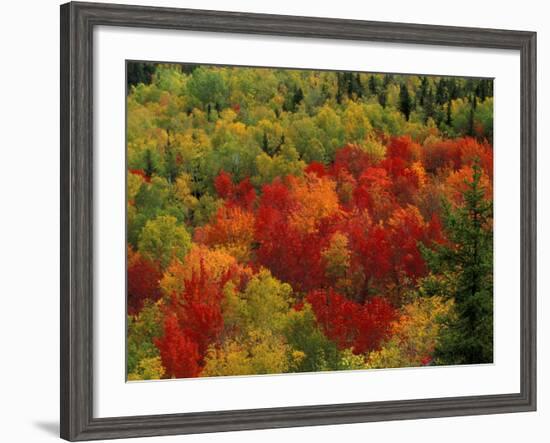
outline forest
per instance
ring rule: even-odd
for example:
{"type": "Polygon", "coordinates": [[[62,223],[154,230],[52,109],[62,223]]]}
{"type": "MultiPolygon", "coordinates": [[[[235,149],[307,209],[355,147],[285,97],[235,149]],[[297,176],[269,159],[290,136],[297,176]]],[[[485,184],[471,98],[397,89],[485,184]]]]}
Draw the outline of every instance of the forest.
{"type": "Polygon", "coordinates": [[[128,381],[196,377],[492,363],[493,359],[493,85],[492,79],[286,69],[127,62],[127,377],[128,381]]]}

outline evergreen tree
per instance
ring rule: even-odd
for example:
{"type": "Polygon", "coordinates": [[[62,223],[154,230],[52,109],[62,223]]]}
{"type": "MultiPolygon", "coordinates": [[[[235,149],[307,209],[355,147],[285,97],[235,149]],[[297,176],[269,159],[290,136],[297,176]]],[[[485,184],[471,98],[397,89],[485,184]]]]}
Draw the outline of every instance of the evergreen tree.
{"type": "Polygon", "coordinates": [[[136,85],[141,83],[146,84],[150,84],[152,80],[153,75],[156,70],[156,64],[146,63],[133,62],[129,62],[127,65],[127,90],[129,94],[132,85],[136,85]]]}
{"type": "Polygon", "coordinates": [[[443,79],[440,79],[437,85],[435,97],[436,101],[438,105],[443,105],[447,100],[447,89],[445,81],[445,79],[441,78],[443,79]]]}
{"type": "Polygon", "coordinates": [[[429,85],[428,82],[428,78],[425,76],[423,76],[421,81],[421,85],[416,95],[417,97],[417,101],[423,108],[425,105],[425,99],[428,92],[429,85]]]}
{"type": "Polygon", "coordinates": [[[304,97],[304,96],[303,92],[301,88],[297,88],[294,93],[293,95],[292,102],[292,112],[296,112],[297,107],[302,101],[304,97]]]}
{"type": "Polygon", "coordinates": [[[146,149],[144,155],[144,164],[145,162],[144,172],[149,179],[156,171],[157,173],[157,169],[154,163],[152,154],[151,149],[146,149]]]}
{"type": "Polygon", "coordinates": [[[468,185],[468,189],[463,193],[464,201],[463,206],[453,209],[448,203],[444,203],[444,215],[443,220],[448,242],[436,246],[431,249],[423,248],[423,253],[432,272],[445,282],[442,286],[448,288],[445,295],[453,298],[455,303],[455,314],[444,321],[445,326],[439,338],[435,353],[435,359],[438,364],[468,364],[489,363],[493,361],[493,276],[492,272],[493,258],[492,201],[485,199],[485,189],[480,185],[481,167],[476,163],[474,167],[473,179],[468,185]]]}
{"type": "Polygon", "coordinates": [[[337,103],[340,104],[342,103],[342,92],[343,86],[342,75],[340,72],[336,72],[337,89],[336,98],[337,103]]]}
{"type": "Polygon", "coordinates": [[[401,84],[400,88],[399,101],[399,106],[400,110],[404,115],[408,122],[410,115],[412,108],[412,101],[406,84],[401,84]]]}
{"type": "Polygon", "coordinates": [[[380,105],[384,108],[386,107],[387,99],[387,93],[385,89],[378,94],[378,100],[380,105]]]}
{"type": "Polygon", "coordinates": [[[446,115],[446,125],[450,127],[452,123],[452,101],[450,98],[449,100],[446,107],[447,114],[446,115]]]}
{"type": "Polygon", "coordinates": [[[165,176],[169,182],[174,183],[179,174],[179,166],[177,162],[175,151],[171,147],[167,147],[165,155],[165,163],[164,167],[165,171],[165,176]]]}
{"type": "Polygon", "coordinates": [[[435,101],[431,86],[430,88],[429,86],[424,97],[423,103],[425,118],[425,122],[431,117],[433,118],[435,114],[435,101]]]}
{"type": "Polygon", "coordinates": [[[267,134],[264,130],[263,134],[261,147],[264,152],[269,152],[269,146],[267,134]]]}
{"type": "Polygon", "coordinates": [[[369,91],[371,95],[376,95],[378,92],[378,83],[375,74],[371,74],[369,77],[368,85],[369,91]]]}
{"type": "Polygon", "coordinates": [[[364,91],[363,86],[361,82],[359,73],[356,73],[355,75],[351,77],[352,90],[357,96],[359,98],[363,97],[364,93],[364,91]]]}
{"type": "Polygon", "coordinates": [[[473,136],[471,137],[475,136],[475,110],[477,106],[477,99],[475,95],[472,95],[470,102],[471,104],[469,116],[468,127],[468,135],[473,136]]]}

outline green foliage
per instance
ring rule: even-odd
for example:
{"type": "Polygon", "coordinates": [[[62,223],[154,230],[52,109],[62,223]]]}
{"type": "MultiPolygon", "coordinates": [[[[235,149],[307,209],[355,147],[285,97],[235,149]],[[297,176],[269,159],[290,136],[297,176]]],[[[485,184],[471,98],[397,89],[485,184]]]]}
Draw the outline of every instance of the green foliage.
{"type": "Polygon", "coordinates": [[[131,86],[142,84],[147,84],[151,82],[153,74],[155,71],[155,66],[148,63],[144,63],[132,62],[127,64],[127,78],[128,90],[130,90],[131,86]]]}
{"type": "Polygon", "coordinates": [[[292,367],[292,372],[304,372],[334,370],[339,369],[341,361],[341,355],[335,343],[329,340],[321,331],[316,323],[315,316],[309,304],[304,304],[303,308],[298,311],[291,311],[288,315],[288,319],[284,331],[285,337],[293,352],[297,351],[301,353],[302,358],[294,360],[292,367]]]}
{"type": "Polygon", "coordinates": [[[251,279],[240,298],[239,315],[239,326],[244,330],[269,330],[273,332],[279,332],[284,326],[286,319],[286,315],[290,307],[293,300],[292,288],[289,284],[283,283],[271,276],[270,272],[266,270],[262,270],[251,279]]]}
{"type": "MultiPolygon", "coordinates": [[[[143,366],[149,366],[151,359],[159,358],[159,353],[157,348],[153,343],[154,338],[159,337],[162,333],[162,315],[158,304],[149,304],[143,308],[141,312],[136,316],[128,316],[127,331],[127,370],[128,374],[139,374],[143,375],[147,368],[143,366]]],[[[142,376],[136,379],[143,379],[142,376]]]]}
{"type": "Polygon", "coordinates": [[[475,164],[473,178],[464,194],[464,206],[453,208],[447,203],[444,208],[444,228],[450,243],[438,245],[431,249],[425,249],[424,254],[433,273],[442,275],[442,279],[450,279],[453,283],[446,286],[454,289],[444,295],[454,298],[456,315],[447,319],[436,349],[436,362],[444,364],[489,363],[493,361],[493,274],[492,201],[484,199],[485,191],[480,184],[481,172],[479,165],[475,164]]]}
{"type": "Polygon", "coordinates": [[[165,374],[165,370],[162,364],[161,358],[158,356],[156,357],[144,358],[140,360],[137,367],[135,371],[128,374],[128,381],[145,380],[157,380],[162,378],[165,374]]]}
{"type": "MultiPolygon", "coordinates": [[[[129,246],[156,274],[144,283],[156,291],[144,291],[144,300],[128,319],[128,380],[138,380],[185,376],[214,376],[358,369],[492,361],[492,214],[489,199],[492,174],[493,101],[491,80],[367,73],[165,64],[129,63],[127,110],[127,238],[129,246]],[[462,196],[461,178],[470,175],[473,157],[481,157],[483,182],[478,169],[462,196]],[[339,303],[315,304],[311,295],[329,291],[339,303]],[[376,338],[382,316],[386,330],[383,337],[376,338]],[[443,234],[438,219],[443,215],[443,234]]],[[[144,273],[135,272],[129,281],[142,288],[144,273]]]]}
{"type": "Polygon", "coordinates": [[[281,338],[268,330],[251,330],[244,338],[226,341],[221,348],[210,348],[206,360],[205,367],[203,371],[204,376],[241,375],[282,373],[288,371],[289,363],[287,358],[288,348],[281,338]]]}
{"type": "Polygon", "coordinates": [[[190,96],[195,99],[198,106],[207,111],[209,118],[213,105],[218,111],[225,105],[227,98],[227,89],[225,80],[222,71],[200,66],[193,73],[187,83],[187,91],[190,96]]]}
{"type": "Polygon", "coordinates": [[[420,366],[431,364],[434,351],[440,333],[442,320],[450,318],[454,314],[453,307],[453,299],[445,299],[440,296],[435,295],[431,297],[417,296],[413,301],[402,308],[401,318],[395,323],[392,337],[380,349],[369,353],[367,367],[372,368],[386,368],[420,366]]]}
{"type": "Polygon", "coordinates": [[[191,237],[183,225],[179,225],[176,218],[172,216],[165,216],[161,215],[152,220],[147,221],[139,237],[138,244],[138,250],[144,257],[152,261],[159,263],[164,270],[174,258],[181,260],[185,257],[191,246],[191,237]]]}
{"type": "Polygon", "coordinates": [[[410,120],[409,119],[412,109],[413,104],[409,92],[408,88],[406,84],[400,85],[399,100],[399,107],[400,111],[404,116],[406,120],[410,120]]]}

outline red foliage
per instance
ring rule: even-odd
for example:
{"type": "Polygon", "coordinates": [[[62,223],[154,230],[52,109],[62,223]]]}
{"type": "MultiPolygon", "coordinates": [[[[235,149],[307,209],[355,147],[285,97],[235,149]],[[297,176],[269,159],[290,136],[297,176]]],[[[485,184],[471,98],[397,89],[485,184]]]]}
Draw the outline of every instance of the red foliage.
{"type": "Polygon", "coordinates": [[[159,286],[159,282],[162,276],[159,265],[152,262],[134,253],[133,258],[129,260],[127,272],[127,291],[128,295],[127,304],[128,315],[135,315],[139,313],[143,307],[146,300],[157,301],[161,295],[159,286]]]}
{"type": "Polygon", "coordinates": [[[381,288],[385,283],[392,268],[391,255],[391,247],[387,229],[381,224],[371,225],[367,230],[359,230],[355,229],[351,232],[353,241],[352,242],[362,267],[365,278],[364,296],[368,295],[368,291],[372,288],[381,288]]]}
{"type": "Polygon", "coordinates": [[[151,178],[147,176],[147,174],[141,169],[129,169],[129,171],[131,174],[140,176],[143,180],[149,183],[151,182],[151,178]]]}
{"type": "Polygon", "coordinates": [[[307,165],[307,166],[304,171],[306,173],[313,173],[320,177],[326,176],[327,172],[326,167],[321,163],[314,161],[307,165]]]}
{"type": "Polygon", "coordinates": [[[200,373],[201,369],[198,363],[200,358],[197,344],[188,338],[179,325],[179,321],[175,315],[169,315],[165,318],[164,325],[164,336],[155,340],[155,344],[159,350],[162,362],[165,369],[165,375],[170,378],[174,377],[178,378],[197,377],[200,373]]]}
{"type": "Polygon", "coordinates": [[[367,209],[372,217],[376,220],[386,219],[390,212],[394,204],[394,198],[391,192],[391,188],[392,184],[385,169],[376,167],[369,167],[361,175],[359,179],[358,184],[354,191],[354,201],[357,208],[362,209],[367,209]]]}
{"type": "Polygon", "coordinates": [[[222,170],[214,180],[214,184],[216,191],[221,198],[226,200],[227,203],[248,209],[252,209],[256,200],[256,192],[251,183],[249,178],[247,178],[235,185],[230,174],[222,170]]]}
{"type": "Polygon", "coordinates": [[[376,297],[363,304],[356,303],[331,290],[327,291],[316,291],[309,293],[305,300],[311,304],[317,320],[326,336],[335,342],[340,349],[352,347],[355,354],[363,354],[379,348],[382,342],[391,332],[391,323],[396,317],[396,311],[386,300],[376,297]]]}
{"type": "Polygon", "coordinates": [[[429,231],[428,227],[424,222],[417,208],[410,206],[406,208],[399,208],[395,210],[389,222],[388,239],[390,247],[390,252],[394,281],[398,285],[402,284],[402,277],[406,276],[414,282],[417,278],[426,274],[426,264],[422,256],[418,247],[418,242],[426,242],[429,240],[427,235],[429,231]]]}
{"type": "Polygon", "coordinates": [[[226,172],[222,170],[214,180],[214,185],[217,192],[220,198],[224,199],[231,198],[233,191],[233,183],[231,175],[226,172]]]}
{"type": "Polygon", "coordinates": [[[423,148],[421,156],[423,165],[427,172],[434,174],[443,169],[450,168],[457,171],[461,165],[461,156],[460,139],[456,140],[443,140],[428,144],[423,148]]]}
{"type": "Polygon", "coordinates": [[[475,162],[479,162],[480,165],[485,173],[492,179],[493,175],[493,150],[490,144],[486,142],[480,142],[473,138],[469,137],[467,137],[458,140],[460,148],[462,166],[467,165],[472,167],[475,162]]]}
{"type": "Polygon", "coordinates": [[[336,152],[335,159],[331,169],[331,174],[334,176],[338,175],[341,170],[349,171],[356,179],[361,175],[363,171],[369,167],[374,165],[374,162],[370,155],[356,145],[348,144],[336,152]]]}
{"type": "Polygon", "coordinates": [[[186,335],[196,343],[198,347],[198,351],[202,361],[209,345],[217,341],[223,329],[223,319],[221,311],[221,302],[223,298],[223,287],[228,280],[229,276],[224,277],[220,283],[214,283],[206,269],[203,263],[201,263],[200,273],[193,273],[192,278],[184,282],[184,291],[176,296],[173,301],[177,303],[176,312],[182,329],[186,335]]]}
{"type": "Polygon", "coordinates": [[[258,262],[270,270],[275,277],[290,283],[297,291],[306,291],[320,286],[324,277],[324,268],[321,258],[321,250],[328,241],[329,235],[334,226],[330,218],[322,221],[314,232],[304,232],[299,230],[297,226],[289,222],[289,217],[296,208],[298,203],[292,198],[289,188],[279,180],[263,187],[256,220],[255,238],[259,245],[256,254],[258,262]]]}
{"type": "Polygon", "coordinates": [[[407,164],[410,164],[417,159],[422,148],[410,138],[412,137],[408,136],[393,137],[391,138],[387,147],[386,157],[392,159],[399,159],[407,164]]]}
{"type": "Polygon", "coordinates": [[[224,324],[221,307],[223,296],[223,287],[231,277],[231,270],[218,283],[211,278],[203,262],[201,262],[200,271],[193,273],[191,278],[184,281],[184,290],[180,293],[173,293],[164,308],[166,316],[164,335],[155,341],[161,355],[162,362],[168,377],[193,377],[199,375],[209,346],[218,342],[223,329],[224,324]]]}

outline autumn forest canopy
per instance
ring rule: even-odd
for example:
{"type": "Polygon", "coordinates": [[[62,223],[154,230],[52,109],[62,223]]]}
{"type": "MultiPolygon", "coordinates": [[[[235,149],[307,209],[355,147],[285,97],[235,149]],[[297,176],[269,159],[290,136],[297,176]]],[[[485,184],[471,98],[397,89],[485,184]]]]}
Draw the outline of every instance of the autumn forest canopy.
{"type": "Polygon", "coordinates": [[[127,63],[127,315],[127,371],[129,380],[488,363],[493,362],[493,146],[493,83],[490,79],[174,64],[127,63]]]}

